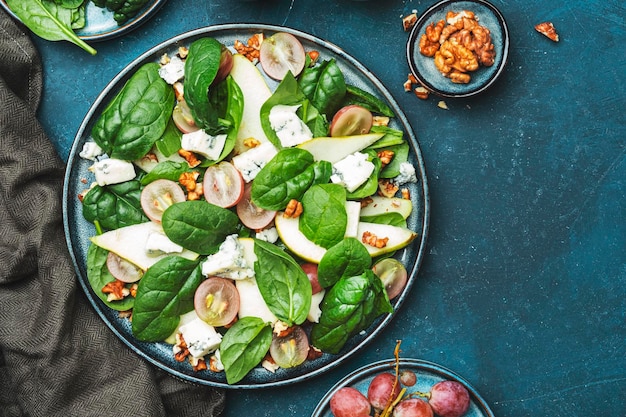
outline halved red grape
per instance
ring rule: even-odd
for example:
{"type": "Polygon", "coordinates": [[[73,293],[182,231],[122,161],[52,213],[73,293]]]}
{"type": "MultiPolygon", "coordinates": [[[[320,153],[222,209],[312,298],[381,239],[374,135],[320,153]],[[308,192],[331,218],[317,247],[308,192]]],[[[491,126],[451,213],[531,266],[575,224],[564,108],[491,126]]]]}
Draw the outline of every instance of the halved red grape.
{"type": "Polygon", "coordinates": [[[396,380],[395,375],[387,372],[376,375],[372,380],[368,388],[367,397],[371,405],[378,410],[384,409],[391,401],[395,400],[400,393],[401,389],[400,384],[395,382],[396,380]]]}
{"type": "Polygon", "coordinates": [[[283,368],[291,368],[301,364],[307,359],[309,348],[308,338],[306,333],[300,326],[294,326],[287,331],[286,336],[278,336],[274,333],[272,342],[269,351],[272,358],[276,364],[283,368]]]}
{"type": "Polygon", "coordinates": [[[433,417],[433,411],[429,404],[425,401],[421,399],[417,398],[412,398],[403,400],[395,406],[393,413],[393,417],[433,417]]]}
{"type": "Polygon", "coordinates": [[[318,278],[318,265],[311,263],[302,263],[301,267],[308,277],[312,287],[312,294],[317,294],[323,289],[319,283],[318,278]]]}
{"type": "Polygon", "coordinates": [[[330,135],[334,137],[364,134],[369,132],[373,123],[373,116],[371,112],[363,107],[356,105],[348,105],[338,110],[335,114],[330,125],[330,135]]]}
{"type": "Polygon", "coordinates": [[[294,76],[298,76],[303,69],[306,61],[305,52],[301,43],[294,35],[284,32],[279,32],[263,40],[260,47],[260,61],[263,69],[268,76],[277,80],[282,80],[288,71],[291,71],[294,76]]]}
{"type": "Polygon", "coordinates": [[[231,71],[233,64],[232,56],[232,52],[226,47],[222,44],[221,52],[220,63],[218,71],[212,83],[213,85],[217,84],[225,79],[231,71]]]}
{"type": "Polygon", "coordinates": [[[387,293],[389,299],[392,299],[399,295],[405,287],[408,279],[406,269],[401,262],[393,258],[386,258],[379,261],[373,266],[372,270],[382,281],[387,293]]]}
{"type": "Polygon", "coordinates": [[[460,383],[456,381],[441,381],[432,386],[430,393],[429,403],[434,412],[441,417],[460,417],[469,409],[470,401],[469,393],[465,387],[460,383]]]}
{"type": "Polygon", "coordinates": [[[167,179],[158,179],[145,186],[141,193],[140,199],[142,208],[148,218],[155,222],[160,223],[164,211],[169,207],[175,203],[185,201],[186,197],[184,192],[180,186],[175,182],[167,179]]]}
{"type": "Polygon", "coordinates": [[[244,190],[244,181],[240,173],[231,162],[223,161],[219,163],[208,167],[204,174],[203,187],[203,191],[206,201],[220,207],[227,208],[235,206],[241,200],[244,190]]]}
{"type": "Polygon", "coordinates": [[[342,387],[334,393],[329,402],[330,409],[334,417],[370,417],[371,406],[367,398],[358,390],[352,387],[342,387]]]}
{"type": "Polygon", "coordinates": [[[134,264],[122,258],[113,252],[108,252],[106,263],[108,269],[112,276],[119,280],[127,283],[131,283],[139,281],[143,275],[143,270],[142,270],[134,264]]]}
{"type": "Polygon", "coordinates": [[[247,183],[244,187],[243,195],[236,207],[237,214],[243,224],[247,227],[254,230],[259,230],[268,226],[274,219],[276,215],[276,211],[265,210],[255,205],[252,201],[250,196],[251,188],[251,183],[247,183]]]}
{"type": "Polygon", "coordinates": [[[219,277],[210,277],[201,283],[196,290],[194,297],[194,308],[198,317],[210,325],[216,327],[224,326],[232,322],[237,315],[240,304],[240,300],[238,292],[231,280],[219,277]]]}
{"type": "Polygon", "coordinates": [[[174,108],[172,114],[172,118],[174,123],[179,130],[183,133],[190,133],[199,130],[199,127],[195,123],[193,116],[189,107],[184,99],[178,102],[174,108]]]}

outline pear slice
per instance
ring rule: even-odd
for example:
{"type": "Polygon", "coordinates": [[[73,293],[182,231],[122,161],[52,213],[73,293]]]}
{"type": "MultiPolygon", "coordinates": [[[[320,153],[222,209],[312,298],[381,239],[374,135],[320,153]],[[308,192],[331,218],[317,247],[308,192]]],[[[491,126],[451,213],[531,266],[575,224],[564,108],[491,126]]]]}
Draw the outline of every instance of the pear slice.
{"type": "Polygon", "coordinates": [[[378,256],[404,248],[406,246],[413,241],[418,234],[407,228],[392,225],[363,222],[359,222],[358,231],[358,239],[362,241],[363,234],[367,231],[381,239],[385,237],[389,239],[385,247],[379,248],[366,244],[364,245],[372,257],[378,256]]]}
{"type": "Polygon", "coordinates": [[[317,137],[300,144],[296,146],[312,153],[316,161],[323,160],[333,163],[340,161],[347,156],[364,149],[379,140],[385,134],[381,133],[368,133],[368,134],[348,136],[330,137],[317,137]]]}
{"type": "Polygon", "coordinates": [[[238,318],[248,317],[248,316],[261,318],[264,322],[268,322],[273,324],[277,322],[278,318],[272,313],[264,300],[256,282],[256,278],[245,278],[247,279],[236,280],[235,284],[239,294],[240,300],[240,306],[238,314],[238,318]]]}
{"type": "Polygon", "coordinates": [[[346,228],[345,237],[357,237],[358,229],[359,217],[360,219],[361,203],[358,201],[346,201],[345,205],[346,209],[347,217],[347,223],[346,228]]]}
{"type": "MultiPolygon", "coordinates": [[[[159,252],[160,253],[149,253],[146,249],[146,244],[151,233],[159,233],[165,235],[160,224],[153,222],[146,222],[138,224],[124,227],[106,232],[102,234],[91,237],[90,239],[92,243],[102,248],[114,253],[145,271],[151,266],[161,259],[171,254],[159,252]]],[[[171,253],[191,260],[197,259],[199,255],[197,253],[184,249],[180,253],[171,253]]]]}
{"type": "Polygon", "coordinates": [[[295,254],[304,260],[315,263],[319,263],[326,250],[326,249],[309,240],[299,229],[299,218],[284,217],[282,212],[278,212],[275,218],[275,225],[280,238],[285,245],[295,254]]]}
{"type": "Polygon", "coordinates": [[[234,149],[235,154],[240,154],[251,148],[243,144],[245,139],[253,138],[263,143],[268,141],[261,124],[260,111],[262,106],[272,93],[264,77],[257,67],[243,55],[239,54],[233,54],[233,64],[230,74],[241,90],[243,95],[243,100],[244,104],[242,120],[239,129],[234,149]]]}
{"type": "Polygon", "coordinates": [[[361,208],[360,216],[372,216],[395,212],[401,214],[405,219],[408,218],[412,210],[412,204],[411,200],[395,197],[372,196],[369,204],[361,208]]]}

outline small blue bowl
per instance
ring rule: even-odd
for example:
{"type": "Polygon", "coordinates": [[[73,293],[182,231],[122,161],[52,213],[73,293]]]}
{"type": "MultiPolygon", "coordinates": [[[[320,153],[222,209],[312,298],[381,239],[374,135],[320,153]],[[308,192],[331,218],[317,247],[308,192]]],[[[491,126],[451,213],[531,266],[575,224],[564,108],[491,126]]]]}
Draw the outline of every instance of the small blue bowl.
{"type": "Polygon", "coordinates": [[[421,15],[412,29],[407,44],[407,57],[409,66],[412,73],[420,83],[429,91],[443,97],[469,97],[481,93],[494,84],[497,79],[503,71],[507,60],[509,48],[509,33],[504,17],[495,7],[486,1],[482,0],[463,1],[445,0],[432,6],[421,15]],[[494,64],[488,67],[480,66],[477,70],[470,73],[472,79],[466,84],[458,84],[443,76],[435,66],[433,57],[428,57],[421,54],[419,48],[419,42],[427,26],[445,19],[448,11],[460,12],[464,10],[470,11],[474,13],[479,23],[490,30],[492,42],[496,51],[494,64]]]}

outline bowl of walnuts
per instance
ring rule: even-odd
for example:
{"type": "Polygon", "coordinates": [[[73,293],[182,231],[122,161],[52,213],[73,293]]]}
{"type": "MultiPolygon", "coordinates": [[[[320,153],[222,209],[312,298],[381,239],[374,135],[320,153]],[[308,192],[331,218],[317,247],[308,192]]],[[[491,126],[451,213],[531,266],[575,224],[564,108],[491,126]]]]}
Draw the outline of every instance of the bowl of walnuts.
{"type": "Polygon", "coordinates": [[[503,71],[507,61],[509,46],[509,34],[505,19],[496,8],[485,0],[462,1],[444,0],[432,6],[419,16],[411,30],[407,44],[407,58],[411,72],[418,82],[429,91],[443,97],[468,97],[481,93],[494,84],[503,71]]]}

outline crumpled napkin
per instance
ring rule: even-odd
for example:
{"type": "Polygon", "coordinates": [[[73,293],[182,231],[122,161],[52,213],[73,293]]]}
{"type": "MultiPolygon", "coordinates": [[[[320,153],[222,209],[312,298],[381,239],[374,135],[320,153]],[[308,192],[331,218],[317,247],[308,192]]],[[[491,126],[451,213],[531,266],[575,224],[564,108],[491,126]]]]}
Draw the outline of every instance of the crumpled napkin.
{"type": "Polygon", "coordinates": [[[127,348],[105,325],[88,303],[78,285],[64,237],[61,200],[64,165],[36,119],[36,111],[42,94],[42,67],[40,58],[25,28],[15,22],[5,11],[0,11],[0,416],[82,416],[218,416],[223,410],[226,397],[223,390],[184,382],[151,365],[127,348]]]}

